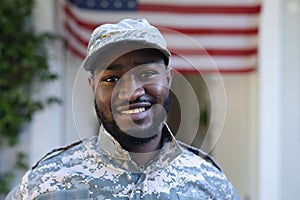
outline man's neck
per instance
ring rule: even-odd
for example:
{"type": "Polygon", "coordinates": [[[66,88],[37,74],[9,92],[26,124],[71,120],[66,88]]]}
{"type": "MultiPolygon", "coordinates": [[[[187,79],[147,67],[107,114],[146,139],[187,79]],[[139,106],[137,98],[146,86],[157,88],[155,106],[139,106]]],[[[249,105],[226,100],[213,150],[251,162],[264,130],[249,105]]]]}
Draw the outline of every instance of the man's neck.
{"type": "Polygon", "coordinates": [[[158,155],[159,151],[162,147],[162,132],[161,132],[156,135],[158,136],[154,138],[150,141],[149,142],[142,145],[137,146],[133,146],[132,148],[128,150],[130,154],[131,158],[136,164],[140,166],[144,166],[152,160],[158,155]]]}
{"type": "MultiPolygon", "coordinates": [[[[139,141],[135,138],[125,137],[121,135],[125,133],[121,133],[117,131],[119,130],[116,130],[108,132],[123,148],[124,149],[130,153],[131,159],[139,165],[144,165],[148,163],[148,162],[156,157],[159,151],[162,147],[163,141],[163,129],[164,125],[162,123],[158,129],[157,128],[158,132],[151,137],[143,141],[139,141]]],[[[105,127],[103,128],[107,130],[105,127]]]]}
{"type": "Polygon", "coordinates": [[[153,138],[147,142],[141,145],[138,145],[132,146],[127,149],[129,152],[140,153],[150,153],[157,150],[161,148],[162,142],[162,132],[158,132],[160,133],[156,134],[156,137],[153,138]]]}

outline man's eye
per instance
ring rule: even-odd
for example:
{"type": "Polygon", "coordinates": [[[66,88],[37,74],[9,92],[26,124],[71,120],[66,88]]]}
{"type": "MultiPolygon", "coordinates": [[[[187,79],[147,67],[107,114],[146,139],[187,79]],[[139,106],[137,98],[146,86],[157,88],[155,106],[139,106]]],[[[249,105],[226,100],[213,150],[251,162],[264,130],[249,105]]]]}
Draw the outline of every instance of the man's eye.
{"type": "Polygon", "coordinates": [[[109,82],[113,83],[118,81],[120,79],[117,77],[109,77],[102,80],[105,82],[109,82]]]}
{"type": "Polygon", "coordinates": [[[158,73],[154,71],[148,71],[141,73],[141,75],[140,76],[144,78],[150,77],[158,73]]]}

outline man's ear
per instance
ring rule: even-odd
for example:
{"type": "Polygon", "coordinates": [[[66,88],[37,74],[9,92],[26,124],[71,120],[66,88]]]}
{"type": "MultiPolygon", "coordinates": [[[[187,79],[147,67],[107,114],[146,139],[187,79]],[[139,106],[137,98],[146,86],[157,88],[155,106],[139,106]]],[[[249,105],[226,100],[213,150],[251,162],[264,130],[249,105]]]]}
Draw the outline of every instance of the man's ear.
{"type": "Polygon", "coordinates": [[[167,70],[167,74],[165,75],[167,75],[167,79],[169,87],[171,87],[173,76],[173,71],[172,67],[168,66],[166,70],[167,70]]]}
{"type": "Polygon", "coordinates": [[[94,83],[94,77],[93,76],[89,76],[88,79],[89,84],[93,92],[95,92],[94,83]]]}

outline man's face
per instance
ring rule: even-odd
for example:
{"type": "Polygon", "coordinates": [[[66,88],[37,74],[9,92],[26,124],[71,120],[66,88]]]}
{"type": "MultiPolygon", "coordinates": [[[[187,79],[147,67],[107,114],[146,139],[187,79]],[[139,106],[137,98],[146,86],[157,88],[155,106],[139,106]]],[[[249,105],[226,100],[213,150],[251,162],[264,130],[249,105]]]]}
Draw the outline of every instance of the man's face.
{"type": "Polygon", "coordinates": [[[109,131],[120,143],[125,142],[141,143],[146,142],[157,135],[162,130],[162,123],[166,116],[170,101],[169,96],[169,89],[171,82],[171,71],[164,64],[163,57],[158,51],[151,49],[143,49],[130,52],[121,56],[108,65],[106,69],[100,68],[95,68],[94,76],[90,78],[90,83],[95,93],[95,105],[98,117],[107,131],[109,131]]]}

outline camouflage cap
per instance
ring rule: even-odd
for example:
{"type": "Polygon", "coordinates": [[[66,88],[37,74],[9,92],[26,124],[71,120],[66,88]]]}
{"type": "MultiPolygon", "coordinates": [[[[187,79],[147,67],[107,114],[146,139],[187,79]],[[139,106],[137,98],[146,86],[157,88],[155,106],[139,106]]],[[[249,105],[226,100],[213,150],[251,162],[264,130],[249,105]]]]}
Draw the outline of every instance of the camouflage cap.
{"type": "Polygon", "coordinates": [[[95,66],[95,64],[99,65],[99,62],[107,61],[108,60],[111,62],[118,57],[125,53],[135,50],[145,48],[154,48],[160,50],[168,60],[170,56],[170,52],[167,48],[167,45],[165,39],[157,28],[149,24],[149,22],[145,19],[139,19],[135,20],[131,19],[125,19],[115,24],[105,24],[101,25],[94,30],[91,34],[87,50],[87,55],[83,63],[84,69],[88,71],[92,71],[95,66]]]}

